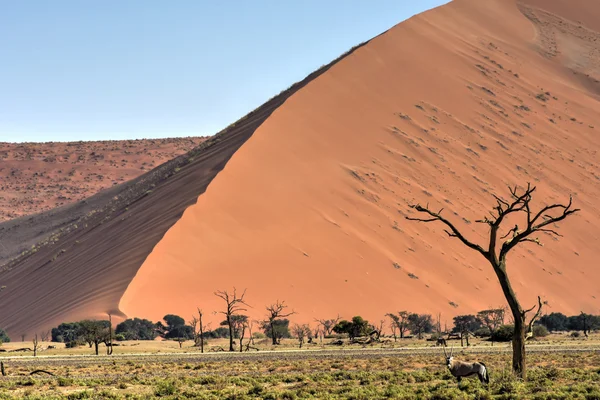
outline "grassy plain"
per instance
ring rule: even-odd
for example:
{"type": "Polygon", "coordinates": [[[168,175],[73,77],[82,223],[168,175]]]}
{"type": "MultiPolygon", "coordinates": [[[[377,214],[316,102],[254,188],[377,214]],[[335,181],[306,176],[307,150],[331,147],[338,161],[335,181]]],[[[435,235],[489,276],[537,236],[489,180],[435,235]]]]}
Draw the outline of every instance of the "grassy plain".
{"type": "MultiPolygon", "coordinates": [[[[408,340],[370,346],[334,346],[324,343],[298,350],[293,340],[287,340],[278,351],[273,351],[266,340],[256,344],[262,350],[249,353],[230,353],[218,352],[199,354],[191,343],[185,343],[181,349],[176,342],[125,342],[116,348],[113,356],[94,356],[88,347],[73,349],[58,348],[42,351],[36,359],[24,352],[0,354],[0,359],[6,364],[7,376],[0,379],[0,399],[26,398],[33,399],[85,398],[112,399],[184,398],[217,399],[520,399],[600,399],[600,336],[584,340],[576,340],[564,335],[551,335],[548,339],[530,343],[529,348],[529,380],[521,383],[510,374],[510,348],[505,344],[492,345],[475,340],[470,348],[455,349],[455,356],[466,361],[483,360],[490,369],[491,383],[486,387],[473,378],[458,384],[445,367],[441,349],[426,341],[408,340]],[[56,376],[28,375],[36,369],[45,369],[56,376]]],[[[3,344],[6,350],[29,346],[28,342],[3,344]]],[[[226,341],[212,341],[207,348],[225,347],[226,341]]]]}

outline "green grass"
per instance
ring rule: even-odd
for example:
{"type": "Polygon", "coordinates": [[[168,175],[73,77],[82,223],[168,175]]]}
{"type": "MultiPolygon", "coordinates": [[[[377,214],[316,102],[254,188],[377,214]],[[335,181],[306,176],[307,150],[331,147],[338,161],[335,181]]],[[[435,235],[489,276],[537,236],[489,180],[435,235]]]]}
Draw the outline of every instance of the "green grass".
{"type": "MultiPolygon", "coordinates": [[[[0,378],[0,399],[27,398],[31,399],[88,398],[133,399],[161,398],[238,399],[459,399],[600,399],[600,354],[596,352],[583,353],[538,353],[529,355],[529,378],[526,383],[515,379],[509,370],[510,358],[508,354],[460,355],[462,359],[470,360],[483,359],[489,367],[491,381],[489,386],[484,386],[476,379],[465,379],[459,384],[449,373],[441,356],[429,355],[403,355],[382,357],[370,355],[323,357],[314,356],[273,359],[263,359],[260,355],[243,360],[226,359],[188,362],[166,359],[151,358],[133,363],[115,357],[114,363],[74,363],[68,366],[52,363],[52,369],[60,378],[17,376],[0,378]]],[[[18,367],[17,373],[25,374],[28,370],[43,365],[44,361],[36,361],[37,365],[29,364],[18,367]]]]}

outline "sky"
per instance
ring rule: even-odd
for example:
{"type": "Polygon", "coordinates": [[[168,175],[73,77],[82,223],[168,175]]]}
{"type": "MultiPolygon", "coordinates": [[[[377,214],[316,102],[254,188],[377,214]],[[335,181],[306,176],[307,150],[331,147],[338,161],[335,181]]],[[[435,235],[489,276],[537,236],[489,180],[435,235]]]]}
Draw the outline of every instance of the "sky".
{"type": "Polygon", "coordinates": [[[22,0],[2,2],[0,20],[0,142],[106,140],[212,135],[323,65],[328,63],[352,47],[373,37],[415,14],[442,4],[444,0],[309,0],[295,1],[267,0],[249,1],[241,0],[219,1],[193,0],[164,1],[152,0],[114,0],[92,1],[70,0],[22,0]]]}

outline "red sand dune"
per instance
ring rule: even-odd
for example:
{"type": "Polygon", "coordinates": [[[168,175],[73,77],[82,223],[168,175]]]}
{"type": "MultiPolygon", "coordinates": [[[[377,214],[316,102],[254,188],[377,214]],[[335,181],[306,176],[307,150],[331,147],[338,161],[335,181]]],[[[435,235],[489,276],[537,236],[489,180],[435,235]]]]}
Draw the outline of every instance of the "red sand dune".
{"type": "MultiPolygon", "coordinates": [[[[571,192],[582,212],[559,226],[564,238],[541,237],[546,247],[523,246],[510,257],[509,273],[524,304],[533,304],[537,294],[549,301],[549,311],[600,312],[599,219],[600,172],[598,164],[600,118],[596,74],[581,80],[578,74],[598,73],[598,51],[579,53],[600,38],[598,13],[584,26],[538,10],[506,0],[459,0],[406,21],[354,52],[286,101],[255,133],[149,255],[121,299],[120,308],[125,314],[157,319],[170,312],[192,316],[197,305],[207,310],[222,310],[222,301],[212,294],[215,289],[246,288],[252,318],[264,315],[264,305],[282,298],[298,312],[295,321],[358,314],[377,321],[387,312],[405,309],[417,312],[442,313],[442,320],[504,303],[499,285],[489,265],[479,256],[444,234],[441,226],[405,221],[409,202],[423,202],[444,210],[472,240],[485,238],[485,227],[474,223],[495,203],[490,193],[507,194],[506,185],[536,183],[536,205],[546,201],[567,201],[571,192]],[[547,27],[550,23],[557,32],[555,55],[546,57],[547,27]]],[[[566,1],[534,2],[537,6],[551,3],[550,11],[568,10],[571,19],[580,16],[566,1]]],[[[581,2],[580,12],[586,13],[593,1],[581,2]]]]}
{"type": "Polygon", "coordinates": [[[0,221],[37,213],[85,199],[102,190],[137,177],[156,166],[187,152],[206,139],[200,137],[189,138],[153,139],[113,141],[77,142],[21,143],[0,143],[0,221]]]}
{"type": "MultiPolygon", "coordinates": [[[[181,159],[179,173],[171,162],[132,183],[114,188],[115,201],[96,197],[93,216],[70,223],[59,239],[10,262],[0,273],[0,286],[8,282],[0,297],[0,324],[12,334],[29,333],[67,320],[113,313],[159,320],[168,312],[190,317],[200,305],[216,325],[223,302],[212,294],[216,289],[246,288],[252,318],[264,316],[264,306],[280,298],[298,312],[292,320],[309,322],[316,318],[359,315],[377,321],[388,311],[442,312],[442,320],[505,303],[492,269],[476,254],[445,235],[441,226],[406,221],[408,203],[422,202],[444,211],[472,240],[484,240],[486,227],[475,223],[494,203],[491,193],[507,196],[506,186],[531,182],[537,185],[535,204],[566,200],[571,192],[581,212],[559,225],[564,238],[541,237],[546,247],[523,246],[509,257],[509,273],[524,304],[532,304],[538,294],[550,302],[547,311],[600,313],[597,260],[600,253],[600,170],[597,162],[599,145],[599,56],[593,44],[600,35],[600,20],[592,1],[577,0],[577,9],[567,0],[517,2],[513,0],[458,0],[403,22],[277,97],[197,151],[181,159]]],[[[23,234],[25,227],[10,225],[3,231],[23,234]]],[[[38,216],[49,219],[58,229],[52,213],[38,216]]]]}

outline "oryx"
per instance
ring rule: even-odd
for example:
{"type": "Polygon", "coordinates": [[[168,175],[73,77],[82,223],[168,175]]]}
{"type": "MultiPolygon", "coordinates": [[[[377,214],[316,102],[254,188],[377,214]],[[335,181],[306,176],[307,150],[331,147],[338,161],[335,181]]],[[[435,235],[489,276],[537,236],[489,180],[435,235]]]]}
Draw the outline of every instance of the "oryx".
{"type": "Polygon", "coordinates": [[[462,361],[454,360],[452,355],[453,351],[453,346],[451,349],[449,356],[446,352],[445,345],[444,348],[444,352],[446,359],[446,363],[452,375],[457,378],[459,383],[463,377],[468,377],[476,374],[481,382],[487,384],[489,383],[489,376],[487,368],[483,362],[468,363],[462,361]]]}

